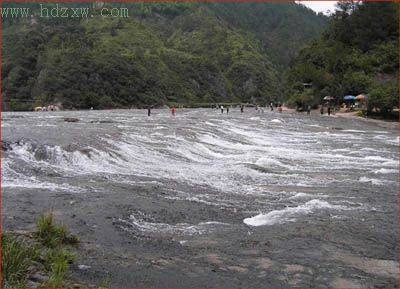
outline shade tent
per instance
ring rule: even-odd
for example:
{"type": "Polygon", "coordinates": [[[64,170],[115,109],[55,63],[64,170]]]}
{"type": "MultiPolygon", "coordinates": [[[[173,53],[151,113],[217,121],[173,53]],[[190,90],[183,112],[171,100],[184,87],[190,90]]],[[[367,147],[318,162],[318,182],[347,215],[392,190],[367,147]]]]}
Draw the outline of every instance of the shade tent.
{"type": "Polygon", "coordinates": [[[356,97],[351,95],[346,95],[345,97],[344,95],[344,100],[347,101],[356,100],[356,97]]]}
{"type": "Polygon", "coordinates": [[[367,96],[363,94],[360,94],[356,96],[355,99],[356,100],[362,101],[367,99],[367,96]]]}

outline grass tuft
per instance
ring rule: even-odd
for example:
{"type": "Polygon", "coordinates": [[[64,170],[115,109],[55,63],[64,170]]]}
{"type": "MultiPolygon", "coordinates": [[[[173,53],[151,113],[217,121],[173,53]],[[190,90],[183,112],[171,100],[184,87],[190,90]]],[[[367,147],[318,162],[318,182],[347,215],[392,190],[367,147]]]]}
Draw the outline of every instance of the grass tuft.
{"type": "Polygon", "coordinates": [[[32,246],[21,240],[16,237],[12,236],[8,234],[3,234],[1,239],[2,243],[2,270],[3,284],[4,288],[22,288],[26,287],[26,281],[28,270],[34,260],[38,259],[39,255],[39,251],[36,247],[32,246]]]}
{"type": "Polygon", "coordinates": [[[59,288],[63,287],[64,280],[70,263],[72,263],[75,259],[75,255],[64,249],[48,249],[44,257],[46,270],[50,273],[49,279],[42,287],[49,288],[59,288]]]}
{"type": "Polygon", "coordinates": [[[29,277],[39,269],[41,273],[48,277],[47,281],[41,284],[40,287],[47,288],[62,288],[69,268],[69,264],[73,262],[75,258],[74,254],[65,249],[65,245],[76,245],[79,241],[77,237],[68,233],[64,226],[59,226],[54,224],[52,214],[40,216],[37,222],[37,231],[33,234],[35,245],[32,245],[20,236],[16,236],[12,233],[3,234],[1,239],[2,257],[2,272],[3,284],[0,284],[1,288],[25,288],[29,277]]]}
{"type": "Polygon", "coordinates": [[[68,244],[72,245],[76,244],[80,241],[76,236],[69,234],[64,226],[59,226],[54,224],[53,215],[51,212],[50,214],[41,216],[37,222],[37,230],[36,234],[38,238],[42,243],[45,246],[49,248],[54,248],[62,244],[68,244]]]}

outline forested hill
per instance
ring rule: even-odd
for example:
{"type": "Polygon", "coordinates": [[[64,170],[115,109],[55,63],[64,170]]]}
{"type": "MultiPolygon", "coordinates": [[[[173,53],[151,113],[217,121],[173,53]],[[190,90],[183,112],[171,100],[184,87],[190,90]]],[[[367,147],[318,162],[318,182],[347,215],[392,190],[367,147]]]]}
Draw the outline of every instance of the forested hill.
{"type": "MultiPolygon", "coordinates": [[[[292,57],[310,40],[319,36],[327,23],[327,18],[295,3],[235,3],[206,4],[186,3],[114,3],[105,5],[130,8],[129,18],[103,18],[97,15],[100,11],[93,9],[95,16],[81,19],[40,18],[12,20],[3,18],[3,102],[11,110],[30,109],[34,106],[60,102],[65,108],[90,108],[136,107],[174,103],[187,104],[225,102],[265,102],[279,98],[282,94],[281,78],[283,70],[292,57]]],[[[63,4],[75,7],[94,4],[63,4]]],[[[23,4],[35,8],[39,4],[23,4]]],[[[54,3],[47,3],[48,7],[54,7],[54,3]]]]}
{"type": "Polygon", "coordinates": [[[316,15],[315,12],[304,6],[289,2],[287,3],[217,3],[209,4],[211,9],[219,16],[230,23],[234,27],[245,33],[253,35],[260,40],[269,57],[282,69],[286,69],[289,63],[303,46],[319,36],[327,27],[328,18],[322,14],[316,15]]]}
{"type": "Polygon", "coordinates": [[[301,106],[321,103],[324,96],[334,96],[341,99],[346,95],[368,94],[367,104],[369,112],[375,111],[383,115],[391,113],[392,109],[398,105],[398,46],[399,26],[398,3],[390,2],[371,2],[355,3],[340,3],[336,13],[332,15],[330,25],[321,37],[300,52],[298,57],[294,60],[287,74],[288,88],[285,95],[289,96],[288,102],[294,105],[301,106]],[[302,83],[312,83],[312,87],[305,88],[302,83]]]}

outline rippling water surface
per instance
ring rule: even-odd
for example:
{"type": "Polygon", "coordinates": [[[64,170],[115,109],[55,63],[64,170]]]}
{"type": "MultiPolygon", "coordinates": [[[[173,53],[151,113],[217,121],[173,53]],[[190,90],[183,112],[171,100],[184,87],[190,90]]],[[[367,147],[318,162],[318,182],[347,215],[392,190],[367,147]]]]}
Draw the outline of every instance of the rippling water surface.
{"type": "MultiPolygon", "coordinates": [[[[259,113],[249,109],[242,114],[234,110],[228,115],[209,109],[179,110],[176,117],[172,117],[167,110],[154,110],[150,118],[144,110],[129,110],[31,113],[3,113],[3,139],[7,147],[2,160],[2,185],[4,194],[22,192],[55,194],[59,193],[86,195],[94,193],[112,195],[117,199],[122,192],[138,186],[155,188],[147,197],[159,202],[167,202],[174,217],[160,217],[160,209],[141,208],[140,204],[113,218],[118,227],[128,234],[133,233],[152,238],[171,238],[183,246],[188,246],[199,236],[218,237],[222,233],[233,238],[248,234],[260,234],[266,230],[289,231],[294,224],[309,226],[334,223],[337,228],[348,228],[356,231],[360,221],[384,230],[375,233],[388,244],[377,249],[380,253],[369,258],[394,260],[396,200],[398,171],[398,137],[395,129],[383,127],[373,123],[336,117],[281,114],[271,112],[259,113]],[[189,211],[204,207],[204,212],[179,218],[174,215],[182,205],[189,211]],[[79,122],[65,122],[64,117],[78,117],[79,122]]],[[[350,246],[373,246],[355,242],[350,246]]]]}

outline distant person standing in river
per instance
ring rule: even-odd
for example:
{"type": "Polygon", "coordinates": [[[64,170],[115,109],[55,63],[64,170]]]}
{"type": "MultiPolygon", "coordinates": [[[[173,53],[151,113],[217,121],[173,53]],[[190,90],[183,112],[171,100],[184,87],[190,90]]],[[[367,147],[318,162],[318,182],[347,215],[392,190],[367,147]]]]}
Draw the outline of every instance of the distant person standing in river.
{"type": "Polygon", "coordinates": [[[221,112],[223,115],[224,109],[223,105],[220,106],[221,112]]]}
{"type": "Polygon", "coordinates": [[[311,106],[309,104],[307,107],[307,115],[310,115],[311,110],[311,106]]]}
{"type": "Polygon", "coordinates": [[[228,105],[226,109],[227,113],[228,115],[229,113],[229,107],[228,105]]]}
{"type": "Polygon", "coordinates": [[[329,104],[327,110],[328,116],[330,116],[331,112],[331,108],[329,104]]]}
{"type": "Polygon", "coordinates": [[[322,104],[321,105],[320,110],[320,114],[323,115],[324,113],[324,108],[322,104]]]}
{"type": "Polygon", "coordinates": [[[151,114],[151,108],[152,107],[148,106],[148,116],[152,115],[151,114]]]}
{"type": "Polygon", "coordinates": [[[171,114],[174,116],[175,116],[176,110],[175,106],[172,106],[171,110],[171,114]]]}
{"type": "Polygon", "coordinates": [[[273,107],[273,103],[271,102],[269,106],[270,106],[270,110],[273,111],[274,110],[273,107]]]}
{"type": "Polygon", "coordinates": [[[240,110],[242,114],[244,111],[244,105],[241,105],[240,110]]]}

